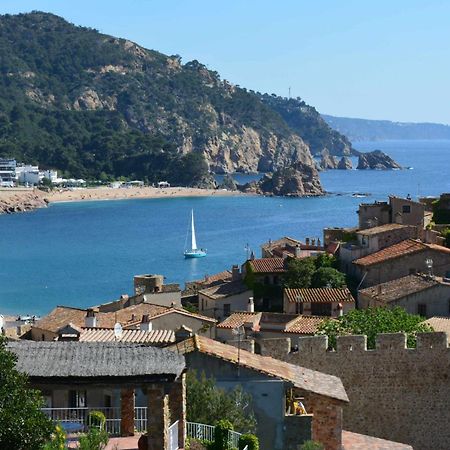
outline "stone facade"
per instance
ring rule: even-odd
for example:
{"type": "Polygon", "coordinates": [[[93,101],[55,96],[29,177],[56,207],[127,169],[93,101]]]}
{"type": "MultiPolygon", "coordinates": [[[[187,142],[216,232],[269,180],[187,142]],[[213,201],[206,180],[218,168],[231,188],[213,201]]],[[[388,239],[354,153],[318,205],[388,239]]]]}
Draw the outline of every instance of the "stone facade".
{"type": "Polygon", "coordinates": [[[134,430],[135,426],[134,419],[135,397],[134,389],[121,389],[121,436],[134,436],[134,430]]]}
{"type": "Polygon", "coordinates": [[[326,336],[305,337],[298,339],[298,351],[290,352],[296,343],[288,339],[275,339],[262,341],[260,345],[262,354],[340,377],[351,401],[343,408],[345,428],[351,431],[409,444],[416,450],[447,450],[450,439],[450,429],[446,426],[450,419],[450,410],[448,406],[450,395],[450,351],[445,333],[427,333],[417,335],[417,349],[406,349],[406,335],[399,333],[378,336],[375,350],[366,350],[366,336],[347,336],[337,338],[337,351],[327,351],[328,344],[326,336]]]}

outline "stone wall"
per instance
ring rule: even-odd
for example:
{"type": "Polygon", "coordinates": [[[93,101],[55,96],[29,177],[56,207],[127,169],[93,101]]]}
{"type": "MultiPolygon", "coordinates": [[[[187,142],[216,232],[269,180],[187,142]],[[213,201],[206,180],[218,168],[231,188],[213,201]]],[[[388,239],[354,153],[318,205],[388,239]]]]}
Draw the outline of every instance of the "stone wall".
{"type": "Polygon", "coordinates": [[[445,333],[435,333],[417,334],[417,349],[406,348],[406,335],[400,333],[378,335],[375,350],[366,350],[366,336],[346,336],[337,338],[337,351],[328,351],[328,342],[326,336],[303,337],[291,343],[289,338],[264,340],[260,344],[262,354],[340,377],[351,402],[344,408],[343,429],[412,445],[415,450],[448,450],[450,440],[450,429],[446,426],[450,420],[450,409],[447,402],[450,397],[450,350],[447,345],[447,337],[445,333]],[[298,343],[298,351],[294,352],[289,351],[298,343]]]}

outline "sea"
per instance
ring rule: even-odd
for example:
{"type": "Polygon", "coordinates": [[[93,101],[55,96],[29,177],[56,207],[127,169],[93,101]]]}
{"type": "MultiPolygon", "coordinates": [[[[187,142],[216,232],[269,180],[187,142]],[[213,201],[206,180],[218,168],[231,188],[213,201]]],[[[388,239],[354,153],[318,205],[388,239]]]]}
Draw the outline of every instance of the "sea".
{"type": "MultiPolygon", "coordinates": [[[[322,237],[323,227],[353,226],[357,224],[357,210],[360,203],[386,199],[389,194],[401,196],[436,196],[443,192],[450,192],[450,141],[382,141],[354,143],[354,147],[365,152],[380,148],[409,170],[387,171],[329,171],[321,173],[322,184],[329,194],[319,198],[281,198],[254,196],[122,200],[58,203],[46,208],[28,213],[0,216],[0,314],[44,315],[57,305],[87,307],[119,298],[121,294],[132,294],[134,274],[164,274],[166,283],[179,283],[183,286],[185,281],[198,279],[244,262],[252,251],[259,258],[261,243],[287,235],[299,239],[322,237]],[[195,213],[198,245],[208,250],[207,258],[186,260],[183,256],[189,223],[191,208],[195,213]],[[355,193],[367,194],[367,198],[355,197],[355,193]]],[[[235,178],[240,182],[245,182],[258,176],[238,174],[235,178]]]]}

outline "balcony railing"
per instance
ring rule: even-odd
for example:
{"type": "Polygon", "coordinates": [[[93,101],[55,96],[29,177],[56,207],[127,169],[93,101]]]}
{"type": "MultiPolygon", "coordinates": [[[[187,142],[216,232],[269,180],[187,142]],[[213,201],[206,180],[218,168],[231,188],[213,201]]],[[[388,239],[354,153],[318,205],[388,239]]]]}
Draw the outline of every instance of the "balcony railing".
{"type": "MultiPolygon", "coordinates": [[[[190,422],[186,422],[186,433],[188,437],[200,440],[214,441],[214,426],[198,423],[190,422]]],[[[228,436],[228,441],[229,447],[234,448],[239,448],[239,439],[242,434],[234,431],[229,431],[228,436]]]]}
{"type": "Polygon", "coordinates": [[[179,421],[176,421],[170,426],[168,430],[169,438],[169,450],[177,450],[179,449],[178,436],[178,429],[179,421]]]}
{"type": "MultiPolygon", "coordinates": [[[[82,408],[43,408],[42,411],[55,422],[60,423],[67,433],[78,433],[86,431],[89,425],[89,413],[92,411],[101,411],[106,417],[105,429],[111,436],[120,435],[121,415],[120,408],[88,407],[82,408]]],[[[136,407],[134,416],[135,418],[135,430],[140,433],[146,431],[147,423],[147,407],[136,407]]]]}

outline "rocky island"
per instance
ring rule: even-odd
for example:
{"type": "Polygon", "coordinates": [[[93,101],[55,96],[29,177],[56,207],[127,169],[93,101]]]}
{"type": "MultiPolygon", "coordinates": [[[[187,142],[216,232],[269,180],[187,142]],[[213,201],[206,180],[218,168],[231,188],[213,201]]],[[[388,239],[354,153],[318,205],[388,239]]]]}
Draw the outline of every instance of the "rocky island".
{"type": "Polygon", "coordinates": [[[373,150],[375,151],[360,154],[359,157],[357,169],[363,170],[366,169],[381,170],[398,169],[402,169],[402,166],[400,165],[385,153],[380,150],[373,150]]]}

